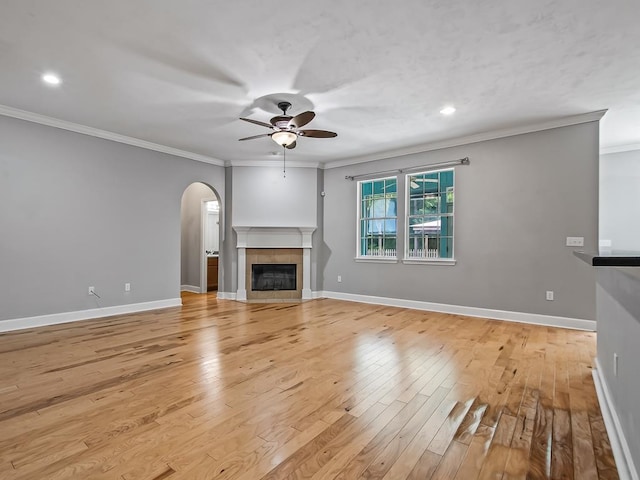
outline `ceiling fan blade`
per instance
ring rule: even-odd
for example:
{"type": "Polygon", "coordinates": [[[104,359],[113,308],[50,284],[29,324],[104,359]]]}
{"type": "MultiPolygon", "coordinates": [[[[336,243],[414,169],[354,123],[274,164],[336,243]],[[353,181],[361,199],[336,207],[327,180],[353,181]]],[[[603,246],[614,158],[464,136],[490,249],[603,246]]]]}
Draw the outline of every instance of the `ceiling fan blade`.
{"type": "Polygon", "coordinates": [[[289,126],[296,128],[299,128],[309,123],[315,117],[315,113],[311,111],[307,111],[302,113],[301,113],[292,118],[289,122],[289,126]]]}
{"type": "Polygon", "coordinates": [[[269,133],[265,134],[263,134],[251,136],[250,137],[240,138],[239,141],[242,141],[254,139],[265,137],[269,137],[272,135],[269,133]]]}
{"type": "Polygon", "coordinates": [[[296,141],[292,142],[291,144],[287,145],[286,146],[287,149],[292,149],[296,147],[296,141]]]}
{"type": "Polygon", "coordinates": [[[302,136],[306,137],[323,138],[329,138],[336,137],[337,133],[329,131],[323,130],[301,130],[296,133],[302,136]]]}
{"type": "Polygon", "coordinates": [[[271,127],[273,126],[267,123],[251,119],[247,118],[240,117],[240,121],[241,120],[251,123],[269,128],[273,128],[271,127]]]}

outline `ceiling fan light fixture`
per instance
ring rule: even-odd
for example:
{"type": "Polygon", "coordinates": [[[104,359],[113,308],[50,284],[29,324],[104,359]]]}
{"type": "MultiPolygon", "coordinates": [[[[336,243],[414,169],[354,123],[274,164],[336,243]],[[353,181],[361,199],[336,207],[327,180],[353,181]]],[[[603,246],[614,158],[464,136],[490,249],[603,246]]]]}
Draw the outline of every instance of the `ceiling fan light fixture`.
{"type": "Polygon", "coordinates": [[[297,140],[297,136],[294,132],[286,131],[276,131],[271,136],[272,140],[279,145],[285,147],[290,145],[297,140]]]}

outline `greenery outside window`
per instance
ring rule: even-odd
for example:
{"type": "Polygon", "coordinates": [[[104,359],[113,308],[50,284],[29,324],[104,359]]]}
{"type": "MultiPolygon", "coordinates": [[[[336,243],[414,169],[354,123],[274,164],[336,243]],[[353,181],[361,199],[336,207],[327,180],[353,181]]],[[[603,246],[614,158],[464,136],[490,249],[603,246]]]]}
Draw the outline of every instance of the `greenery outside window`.
{"type": "Polygon", "coordinates": [[[429,260],[453,259],[454,251],[453,247],[454,233],[454,169],[448,169],[407,175],[407,198],[406,253],[405,259],[429,260]]]}
{"type": "Polygon", "coordinates": [[[397,258],[397,177],[381,179],[358,181],[358,197],[359,201],[358,214],[359,225],[358,236],[358,257],[397,258]]]}

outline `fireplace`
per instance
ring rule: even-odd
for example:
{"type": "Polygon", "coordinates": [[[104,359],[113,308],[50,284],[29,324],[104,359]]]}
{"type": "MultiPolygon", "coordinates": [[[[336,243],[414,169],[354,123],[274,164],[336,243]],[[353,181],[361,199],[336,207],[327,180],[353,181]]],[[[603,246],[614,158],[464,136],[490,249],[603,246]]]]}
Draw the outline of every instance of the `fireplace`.
{"type": "Polygon", "coordinates": [[[311,285],[312,267],[311,262],[312,234],[316,227],[259,227],[233,226],[237,236],[237,249],[238,253],[237,268],[237,291],[235,299],[243,301],[266,302],[293,301],[312,298],[311,285]],[[275,265],[275,270],[268,273],[269,282],[265,279],[254,284],[253,273],[255,266],[275,265]],[[290,270],[288,274],[283,275],[282,268],[290,270]],[[290,272],[293,265],[295,273],[290,272]],[[285,276],[287,285],[283,284],[285,276]]]}
{"type": "Polygon", "coordinates": [[[296,276],[297,264],[251,264],[251,291],[267,291],[296,290],[296,276]]]}

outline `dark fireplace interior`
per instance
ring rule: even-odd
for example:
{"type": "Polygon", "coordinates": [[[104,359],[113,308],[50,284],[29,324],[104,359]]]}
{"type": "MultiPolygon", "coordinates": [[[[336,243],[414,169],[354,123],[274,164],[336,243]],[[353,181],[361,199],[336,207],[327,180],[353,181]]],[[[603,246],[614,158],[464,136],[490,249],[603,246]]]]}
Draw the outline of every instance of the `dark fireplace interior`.
{"type": "Polygon", "coordinates": [[[293,290],[296,290],[296,264],[253,264],[251,275],[251,287],[253,291],[293,290]]]}

